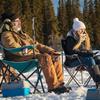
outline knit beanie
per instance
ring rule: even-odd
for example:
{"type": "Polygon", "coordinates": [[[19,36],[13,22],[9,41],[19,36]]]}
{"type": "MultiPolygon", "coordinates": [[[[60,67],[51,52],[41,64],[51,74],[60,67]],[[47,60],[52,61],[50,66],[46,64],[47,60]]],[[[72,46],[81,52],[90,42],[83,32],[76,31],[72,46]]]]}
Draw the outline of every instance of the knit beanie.
{"type": "Polygon", "coordinates": [[[78,18],[74,18],[73,21],[73,26],[72,26],[75,31],[77,31],[81,29],[86,29],[86,28],[85,24],[81,21],[80,22],[78,18]]]}
{"type": "Polygon", "coordinates": [[[6,20],[7,19],[11,20],[12,21],[16,19],[17,17],[18,19],[18,15],[14,13],[8,12],[10,13],[6,12],[2,14],[1,13],[0,19],[2,22],[6,20]]]}

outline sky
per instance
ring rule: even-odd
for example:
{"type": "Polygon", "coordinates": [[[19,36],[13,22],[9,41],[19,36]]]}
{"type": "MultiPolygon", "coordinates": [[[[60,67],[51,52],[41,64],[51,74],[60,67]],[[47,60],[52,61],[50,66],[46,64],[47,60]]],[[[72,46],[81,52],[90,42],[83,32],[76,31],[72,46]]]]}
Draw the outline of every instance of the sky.
{"type": "Polygon", "coordinates": [[[55,13],[57,16],[57,10],[58,4],[58,0],[52,0],[54,5],[55,13]]]}
{"type": "MultiPolygon", "coordinates": [[[[57,15],[58,3],[59,0],[52,0],[54,5],[55,15],[57,15]]],[[[84,3],[83,4],[84,0],[80,0],[80,2],[81,10],[82,10],[84,3]]]]}

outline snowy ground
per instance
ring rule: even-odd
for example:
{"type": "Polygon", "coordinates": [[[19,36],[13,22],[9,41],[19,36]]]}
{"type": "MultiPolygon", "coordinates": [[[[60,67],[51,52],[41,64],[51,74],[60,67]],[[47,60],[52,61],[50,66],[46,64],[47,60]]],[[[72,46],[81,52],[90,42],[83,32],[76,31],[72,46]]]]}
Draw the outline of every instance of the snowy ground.
{"type": "MultiPolygon", "coordinates": [[[[85,100],[87,92],[88,87],[87,89],[87,87],[82,87],[84,86],[79,87],[76,85],[74,81],[71,81],[73,82],[69,85],[72,87],[72,91],[70,93],[66,93],[59,95],[56,94],[52,92],[53,93],[48,93],[36,94],[38,93],[34,94],[33,94],[26,96],[22,97],[24,96],[11,97],[3,98],[1,95],[0,100],[85,100]]],[[[67,81],[69,78],[69,77],[68,73],[64,70],[65,83],[67,83],[67,81]]],[[[88,74],[85,70],[84,75],[84,80],[87,78],[88,74]]],[[[45,84],[45,80],[43,80],[45,88],[47,88],[47,85],[45,84]]],[[[89,84],[89,85],[93,85],[94,84],[92,80],[91,81],[89,84]]],[[[78,79],[80,79],[80,72],[77,76],[78,79]]]]}
{"type": "MultiPolygon", "coordinates": [[[[90,87],[95,88],[93,87],[94,83],[92,79],[91,80],[88,87],[83,87],[82,83],[81,86],[82,87],[78,87],[73,80],[70,85],[72,87],[72,91],[70,93],[66,93],[59,95],[56,94],[52,92],[53,93],[48,93],[36,94],[38,93],[34,94],[33,94],[26,96],[22,97],[24,96],[10,97],[5,98],[1,96],[0,95],[0,100],[85,100],[86,98],[88,88],[92,88],[90,87]]],[[[64,80],[66,84],[70,76],[69,75],[65,69],[64,70],[64,80]]],[[[85,70],[83,73],[84,80],[83,78],[84,82],[87,78],[88,76],[88,74],[85,70]]],[[[46,90],[47,92],[47,86],[45,82],[45,79],[43,79],[43,82],[46,90]]],[[[81,80],[80,76],[82,75],[79,73],[78,73],[77,77],[80,81],[81,80]]],[[[36,78],[36,76],[35,76],[30,79],[34,82],[34,78],[36,78]]]]}

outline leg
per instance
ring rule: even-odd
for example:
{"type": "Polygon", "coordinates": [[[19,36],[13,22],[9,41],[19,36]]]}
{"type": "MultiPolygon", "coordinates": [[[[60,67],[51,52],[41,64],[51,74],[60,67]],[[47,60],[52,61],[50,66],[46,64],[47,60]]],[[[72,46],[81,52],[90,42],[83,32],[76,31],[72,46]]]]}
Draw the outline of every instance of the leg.
{"type": "Polygon", "coordinates": [[[54,63],[55,69],[57,76],[57,78],[60,84],[63,84],[64,82],[63,70],[60,58],[59,56],[58,61],[57,59],[54,63]]]}
{"type": "Polygon", "coordinates": [[[46,82],[48,86],[48,89],[53,89],[59,86],[60,82],[59,84],[57,76],[55,69],[54,64],[53,64],[51,56],[45,53],[46,54],[38,54],[37,57],[38,58],[42,68],[44,75],[46,79],[46,82]]]}
{"type": "Polygon", "coordinates": [[[61,83],[60,84],[59,79],[62,83],[63,79],[62,68],[60,65],[60,64],[57,63],[57,65],[54,65],[53,61],[52,60],[51,56],[45,53],[46,54],[41,54],[37,55],[38,60],[39,58],[40,63],[42,66],[41,65],[45,78],[46,78],[46,82],[48,86],[48,90],[49,88],[48,92],[52,92],[52,91],[58,94],[64,93],[65,92],[69,92],[69,90],[65,87],[60,85],[61,83]],[[58,69],[54,67],[56,66],[57,67],[58,65],[58,69]],[[57,71],[55,70],[57,69],[57,71]]]}
{"type": "Polygon", "coordinates": [[[83,63],[87,65],[87,70],[94,81],[94,83],[95,81],[97,88],[100,83],[100,70],[98,66],[96,65],[95,60],[91,57],[86,57],[85,59],[84,57],[83,63]]]}

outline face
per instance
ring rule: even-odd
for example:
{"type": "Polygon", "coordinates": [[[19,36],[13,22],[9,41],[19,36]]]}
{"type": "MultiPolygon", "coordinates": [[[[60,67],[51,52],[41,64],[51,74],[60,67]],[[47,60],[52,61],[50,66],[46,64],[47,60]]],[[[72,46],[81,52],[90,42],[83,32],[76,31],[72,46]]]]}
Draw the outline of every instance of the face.
{"type": "Polygon", "coordinates": [[[21,20],[18,18],[13,21],[12,22],[12,27],[15,32],[17,32],[21,30],[21,20]]]}
{"type": "Polygon", "coordinates": [[[81,29],[76,32],[78,35],[86,33],[85,29],[81,29]]]}

